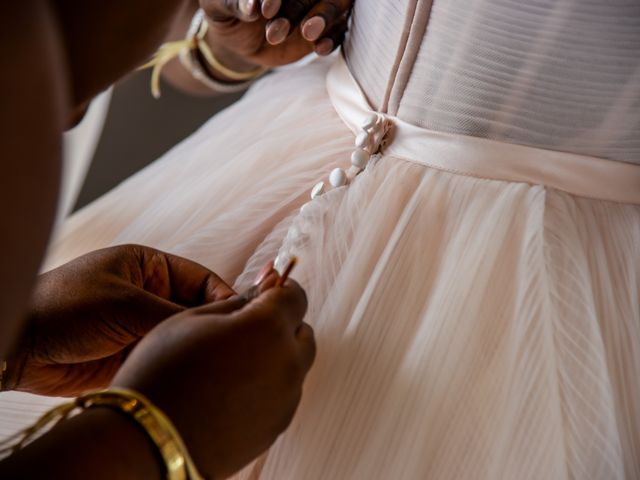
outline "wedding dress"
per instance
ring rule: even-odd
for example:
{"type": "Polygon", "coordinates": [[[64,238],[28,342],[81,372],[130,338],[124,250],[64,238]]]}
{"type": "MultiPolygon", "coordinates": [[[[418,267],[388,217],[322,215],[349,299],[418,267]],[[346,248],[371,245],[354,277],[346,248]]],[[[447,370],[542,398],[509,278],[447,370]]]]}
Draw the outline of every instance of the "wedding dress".
{"type": "Polygon", "coordinates": [[[96,248],[130,241],[149,245],[203,262],[242,291],[269,259],[298,255],[300,264],[294,276],[309,292],[308,320],[317,332],[318,356],[294,422],[264,457],[237,475],[244,479],[503,479],[640,478],[640,5],[637,1],[555,0],[356,0],[348,41],[339,55],[275,72],[255,84],[242,100],[217,116],[159,160],[68,220],[51,250],[49,268],[96,248]],[[336,167],[349,171],[354,142],[374,113],[370,144],[373,153],[364,170],[343,186],[331,188],[326,178],[336,167]],[[309,192],[322,180],[326,192],[310,201],[309,192]]]}

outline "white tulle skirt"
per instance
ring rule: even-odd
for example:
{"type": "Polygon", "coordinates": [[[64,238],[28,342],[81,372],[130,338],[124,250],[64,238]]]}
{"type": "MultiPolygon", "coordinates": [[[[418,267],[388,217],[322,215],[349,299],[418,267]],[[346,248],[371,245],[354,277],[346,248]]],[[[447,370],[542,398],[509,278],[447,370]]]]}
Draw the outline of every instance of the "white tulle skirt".
{"type": "Polygon", "coordinates": [[[354,140],[353,124],[365,108],[340,58],[327,87],[326,78],[332,59],[270,75],[255,85],[243,100],[215,117],[173,151],[75,215],[64,226],[50,254],[50,267],[97,248],[127,242],[146,244],[195,259],[216,271],[241,290],[249,285],[261,267],[280,252],[297,254],[301,265],[294,275],[307,290],[310,304],[307,320],[315,327],[319,356],[306,384],[302,403],[291,427],[259,462],[247,468],[239,477],[276,480],[363,479],[499,479],[640,478],[640,174],[637,166],[495,142],[416,131],[399,121],[394,143],[348,186],[329,191],[300,212],[312,186],[337,166],[348,166],[354,140]]]}

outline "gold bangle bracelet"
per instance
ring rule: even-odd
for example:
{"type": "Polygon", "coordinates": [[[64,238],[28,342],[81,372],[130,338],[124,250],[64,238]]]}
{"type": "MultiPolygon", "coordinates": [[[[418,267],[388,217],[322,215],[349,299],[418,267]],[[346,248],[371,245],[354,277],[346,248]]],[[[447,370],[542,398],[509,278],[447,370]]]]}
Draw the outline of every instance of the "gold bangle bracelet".
{"type": "Polygon", "coordinates": [[[71,416],[75,410],[104,406],[119,410],[131,417],[144,429],[150,439],[158,449],[166,468],[166,480],[204,480],[204,477],[200,475],[180,435],[172,423],[163,412],[142,395],[131,390],[118,388],[113,388],[106,390],[87,394],[79,397],[72,401],[55,407],[47,412],[38,419],[35,424],[0,442],[0,458],[18,451],[29,443],[48,427],[54,426],[71,416]]]}
{"type": "Polygon", "coordinates": [[[108,390],[85,395],[76,399],[76,404],[83,408],[90,408],[100,406],[106,406],[115,408],[133,417],[144,430],[159,450],[166,467],[168,480],[203,480],[185,446],[178,432],[166,415],[141,394],[125,389],[112,388],[108,390]]]}

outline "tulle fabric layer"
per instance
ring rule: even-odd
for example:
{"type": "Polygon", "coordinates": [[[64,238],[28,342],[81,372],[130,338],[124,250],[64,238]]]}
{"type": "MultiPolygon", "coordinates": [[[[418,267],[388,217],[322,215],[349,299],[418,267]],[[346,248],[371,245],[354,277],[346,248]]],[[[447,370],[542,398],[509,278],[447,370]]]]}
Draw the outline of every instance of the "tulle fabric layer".
{"type": "Polygon", "coordinates": [[[296,276],[309,291],[311,319],[319,341],[319,357],[306,386],[301,409],[292,426],[268,456],[260,478],[281,479],[444,479],[636,478],[640,477],[640,305],[638,277],[640,270],[640,208],[589,200],[541,187],[472,178],[433,170],[385,157],[347,189],[328,193],[298,216],[283,250],[298,255],[302,262],[296,276]]]}
{"type": "Polygon", "coordinates": [[[299,212],[312,186],[336,166],[347,166],[354,139],[328,101],[324,80],[328,64],[320,60],[308,66],[275,74],[257,84],[242,101],[218,116],[160,160],[71,218],[60,232],[48,262],[49,268],[98,247],[129,242],[146,244],[195,259],[220,273],[240,290],[250,285],[261,266],[281,251],[299,255],[300,266],[293,276],[308,290],[309,320],[316,332],[319,353],[293,424],[258,464],[248,467],[237,477],[281,480],[462,478],[491,479],[640,478],[640,207],[580,198],[541,186],[482,179],[445,172],[385,156],[372,163],[349,187],[332,190],[299,212]]]}

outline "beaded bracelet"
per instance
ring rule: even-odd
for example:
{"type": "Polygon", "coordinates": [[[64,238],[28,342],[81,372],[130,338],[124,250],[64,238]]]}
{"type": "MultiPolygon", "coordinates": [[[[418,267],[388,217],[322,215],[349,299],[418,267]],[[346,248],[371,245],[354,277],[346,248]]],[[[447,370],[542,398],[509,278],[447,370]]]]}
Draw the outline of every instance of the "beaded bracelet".
{"type": "Polygon", "coordinates": [[[52,427],[66,419],[75,411],[104,406],[116,409],[133,418],[145,431],[148,436],[158,449],[165,464],[167,480],[205,480],[199,473],[178,432],[166,415],[141,394],[127,389],[112,388],[107,390],[91,393],[78,397],[73,401],[58,406],[45,413],[34,425],[0,442],[0,458],[16,452],[25,446],[47,427],[52,427]]]}

